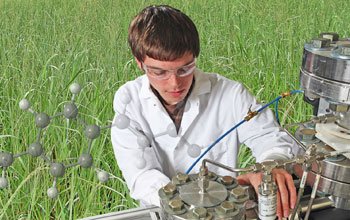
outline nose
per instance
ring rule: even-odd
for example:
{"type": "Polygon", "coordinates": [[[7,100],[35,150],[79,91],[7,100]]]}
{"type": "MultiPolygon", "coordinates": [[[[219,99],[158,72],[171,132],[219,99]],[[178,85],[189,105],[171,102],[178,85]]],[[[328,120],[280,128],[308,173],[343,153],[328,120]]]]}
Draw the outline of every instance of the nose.
{"type": "Polygon", "coordinates": [[[181,86],[181,80],[179,76],[176,74],[174,73],[173,72],[168,80],[168,82],[171,86],[178,87],[180,84],[181,86]]]}

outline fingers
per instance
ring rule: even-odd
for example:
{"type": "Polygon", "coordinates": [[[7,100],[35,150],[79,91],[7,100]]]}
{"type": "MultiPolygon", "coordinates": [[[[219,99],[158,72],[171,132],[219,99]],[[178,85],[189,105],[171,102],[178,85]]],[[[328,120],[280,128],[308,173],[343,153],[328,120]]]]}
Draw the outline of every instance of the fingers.
{"type": "MultiPolygon", "coordinates": [[[[297,197],[296,192],[296,188],[294,184],[293,180],[290,174],[286,170],[282,169],[274,169],[273,171],[276,184],[278,186],[277,199],[277,215],[281,220],[283,216],[284,217],[288,217],[290,213],[290,209],[294,208],[297,197]]],[[[251,184],[254,188],[258,195],[258,187],[262,180],[262,173],[247,173],[237,177],[238,182],[242,185],[246,185],[251,184]]]]}
{"type": "Polygon", "coordinates": [[[291,175],[287,175],[286,177],[285,175],[287,187],[289,192],[289,196],[290,202],[289,200],[290,209],[294,209],[297,198],[296,187],[295,187],[293,179],[291,175]]]}
{"type": "Polygon", "coordinates": [[[280,215],[284,217],[288,217],[289,215],[289,207],[290,209],[289,202],[289,192],[286,186],[286,180],[284,175],[282,174],[284,173],[276,173],[275,177],[278,188],[278,192],[279,196],[278,197],[280,201],[280,204],[279,203],[277,204],[279,207],[279,204],[281,207],[279,211],[280,211],[280,215]]]}
{"type": "Polygon", "coordinates": [[[249,178],[250,180],[249,175],[252,173],[247,173],[242,175],[241,175],[236,178],[239,184],[242,185],[250,185],[250,181],[249,178]]]}
{"type": "Polygon", "coordinates": [[[241,175],[236,178],[239,184],[242,185],[251,185],[253,186],[255,190],[257,195],[258,195],[258,185],[261,183],[262,179],[262,173],[248,173],[241,175]]]}
{"type": "Polygon", "coordinates": [[[277,193],[277,215],[279,220],[281,220],[283,215],[282,214],[282,209],[281,198],[279,190],[277,193]]]}

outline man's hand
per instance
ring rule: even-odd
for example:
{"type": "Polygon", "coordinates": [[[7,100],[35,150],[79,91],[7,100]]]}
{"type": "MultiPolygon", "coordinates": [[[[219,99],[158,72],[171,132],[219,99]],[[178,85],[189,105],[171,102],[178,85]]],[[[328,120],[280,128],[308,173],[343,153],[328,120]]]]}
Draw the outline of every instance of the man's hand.
{"type": "MultiPolygon", "coordinates": [[[[274,169],[273,171],[275,182],[278,187],[277,200],[277,215],[280,219],[283,217],[288,217],[290,213],[290,209],[294,208],[297,196],[296,193],[296,188],[293,181],[292,176],[284,169],[274,169]]],[[[240,185],[252,185],[258,195],[258,186],[262,180],[262,172],[260,173],[249,173],[238,176],[237,179],[240,185]]]]}

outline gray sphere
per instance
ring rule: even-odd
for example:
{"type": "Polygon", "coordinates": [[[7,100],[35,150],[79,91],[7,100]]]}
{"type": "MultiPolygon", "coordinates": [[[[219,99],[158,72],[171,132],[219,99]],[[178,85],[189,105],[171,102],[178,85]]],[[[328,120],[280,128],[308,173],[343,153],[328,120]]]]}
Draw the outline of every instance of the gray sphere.
{"type": "Polygon", "coordinates": [[[47,192],[47,196],[52,199],[57,197],[59,193],[58,192],[57,188],[56,187],[52,187],[48,189],[47,192]]]}
{"type": "Polygon", "coordinates": [[[40,128],[44,128],[48,126],[50,122],[50,117],[45,113],[39,113],[41,114],[37,114],[35,118],[35,122],[36,126],[40,128]]]}
{"type": "Polygon", "coordinates": [[[69,88],[71,93],[73,94],[77,94],[80,93],[81,89],[81,88],[80,84],[76,83],[74,83],[69,87],[71,88],[69,88]]]}
{"type": "Polygon", "coordinates": [[[188,155],[193,158],[197,158],[200,154],[201,153],[201,149],[198,145],[194,144],[192,144],[192,145],[188,147],[187,152],[188,155]]]}
{"type": "Polygon", "coordinates": [[[4,153],[0,153],[0,166],[3,167],[7,167],[11,166],[12,162],[13,164],[13,159],[14,159],[12,154],[8,152],[2,152],[4,153]]]}
{"type": "Polygon", "coordinates": [[[167,132],[169,136],[173,137],[177,137],[178,136],[176,128],[174,124],[172,123],[170,123],[167,128],[167,132]]]}
{"type": "Polygon", "coordinates": [[[117,116],[116,119],[115,123],[118,128],[120,129],[124,129],[128,127],[130,123],[130,121],[129,117],[124,114],[121,114],[117,116]]]}
{"type": "Polygon", "coordinates": [[[63,111],[64,116],[69,119],[73,119],[76,118],[77,114],[78,114],[78,110],[75,104],[71,103],[69,103],[65,105],[63,111]]]}
{"type": "Polygon", "coordinates": [[[28,151],[31,156],[36,157],[40,156],[43,152],[43,149],[41,144],[37,142],[32,143],[28,148],[28,151]]]}
{"type": "Polygon", "coordinates": [[[123,104],[129,104],[131,100],[131,98],[128,92],[124,92],[121,97],[121,100],[123,104]]]}
{"type": "Polygon", "coordinates": [[[30,102],[26,99],[22,99],[19,103],[19,108],[22,110],[28,110],[30,107],[30,102]]]}
{"type": "Polygon", "coordinates": [[[6,178],[2,177],[0,177],[0,189],[5,189],[8,185],[8,180],[6,178]]]}
{"type": "Polygon", "coordinates": [[[90,168],[92,166],[93,162],[93,156],[92,158],[91,154],[84,153],[80,156],[79,161],[79,163],[81,167],[86,168],[90,168]]]}
{"type": "Polygon", "coordinates": [[[146,136],[144,135],[138,135],[137,140],[137,142],[140,148],[143,149],[149,147],[150,147],[150,142],[146,136]]]}
{"type": "Polygon", "coordinates": [[[85,133],[88,138],[91,139],[97,139],[95,138],[99,137],[100,133],[100,127],[94,124],[90,124],[92,125],[87,125],[85,129],[85,133]]]}
{"type": "Polygon", "coordinates": [[[146,166],[146,160],[142,157],[140,157],[139,160],[136,161],[136,167],[139,169],[144,169],[146,166]]]}
{"type": "Polygon", "coordinates": [[[109,173],[105,171],[99,171],[97,174],[97,176],[100,181],[100,182],[104,183],[108,181],[109,177],[109,173]]]}
{"type": "Polygon", "coordinates": [[[65,168],[63,164],[61,163],[52,163],[50,166],[50,172],[52,176],[57,177],[62,177],[65,173],[65,168]]]}

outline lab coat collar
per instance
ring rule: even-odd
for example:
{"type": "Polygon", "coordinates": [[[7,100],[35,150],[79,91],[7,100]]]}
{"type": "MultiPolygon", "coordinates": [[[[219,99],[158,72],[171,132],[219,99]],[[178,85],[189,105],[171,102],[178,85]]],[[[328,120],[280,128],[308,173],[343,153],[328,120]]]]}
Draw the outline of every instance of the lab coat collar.
{"type": "MultiPolygon", "coordinates": [[[[201,70],[196,68],[194,71],[195,83],[194,87],[190,96],[191,97],[196,97],[203,94],[208,93],[211,91],[211,84],[207,74],[204,74],[201,70]]],[[[142,85],[141,90],[138,96],[142,99],[148,99],[154,97],[156,97],[153,93],[150,87],[150,84],[147,76],[146,74],[142,76],[141,75],[142,85]]]]}

